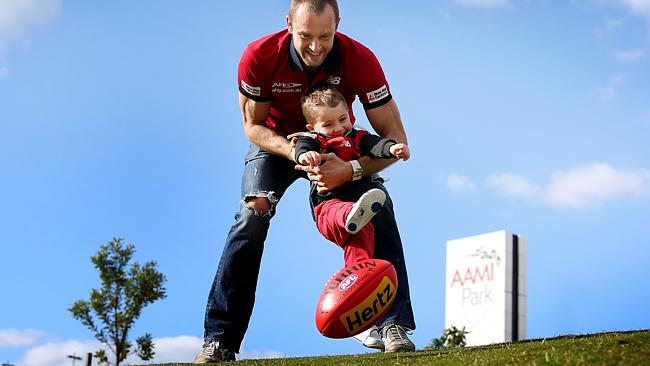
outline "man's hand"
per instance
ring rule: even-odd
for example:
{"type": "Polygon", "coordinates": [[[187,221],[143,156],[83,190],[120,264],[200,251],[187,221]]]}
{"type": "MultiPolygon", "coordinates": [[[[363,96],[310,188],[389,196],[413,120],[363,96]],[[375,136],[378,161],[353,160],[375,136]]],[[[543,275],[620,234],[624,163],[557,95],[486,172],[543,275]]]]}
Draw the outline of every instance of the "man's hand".
{"type": "Polygon", "coordinates": [[[290,139],[290,143],[289,147],[290,147],[287,157],[289,160],[294,161],[295,151],[298,139],[297,137],[293,137],[290,139]]]}
{"type": "Polygon", "coordinates": [[[316,184],[318,193],[324,193],[336,188],[351,180],[352,176],[352,167],[349,163],[341,159],[333,153],[328,153],[326,154],[320,154],[321,160],[323,163],[319,166],[312,167],[300,165],[296,165],[295,169],[306,171],[308,178],[316,184]]]}

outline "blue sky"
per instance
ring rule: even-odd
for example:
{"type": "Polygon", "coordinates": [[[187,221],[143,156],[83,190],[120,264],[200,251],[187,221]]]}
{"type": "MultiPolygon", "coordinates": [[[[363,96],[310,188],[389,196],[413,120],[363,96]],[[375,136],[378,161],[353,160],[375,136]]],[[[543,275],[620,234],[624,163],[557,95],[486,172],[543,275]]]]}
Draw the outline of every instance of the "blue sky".
{"type": "MultiPolygon", "coordinates": [[[[391,1],[341,1],[341,31],[361,41],[376,53],[385,70],[408,133],[413,158],[385,170],[403,237],[418,330],[411,337],[421,349],[444,329],[445,241],[501,229],[520,234],[528,239],[528,337],[535,338],[574,333],[650,328],[647,260],[650,255],[650,0],[573,0],[569,1],[449,0],[396,5],[391,1]]],[[[242,159],[247,147],[237,103],[236,70],[240,53],[249,41],[283,28],[288,1],[235,2],[150,0],[134,1],[0,0],[0,337],[0,361],[29,366],[70,365],[67,355],[95,350],[94,336],[65,310],[100,284],[89,257],[115,236],[137,245],[136,261],[156,260],[167,277],[167,298],[145,308],[133,332],[133,338],[151,331],[157,343],[157,362],[190,361],[200,347],[205,302],[228,229],[237,210],[242,159]]],[[[263,357],[359,353],[367,350],[351,340],[330,340],[319,335],[314,324],[315,303],[327,278],[342,264],[341,252],[316,232],[307,204],[307,182],[293,185],[279,206],[266,245],[254,312],[241,357],[263,357]]],[[[358,123],[368,125],[356,104],[358,123]]]]}

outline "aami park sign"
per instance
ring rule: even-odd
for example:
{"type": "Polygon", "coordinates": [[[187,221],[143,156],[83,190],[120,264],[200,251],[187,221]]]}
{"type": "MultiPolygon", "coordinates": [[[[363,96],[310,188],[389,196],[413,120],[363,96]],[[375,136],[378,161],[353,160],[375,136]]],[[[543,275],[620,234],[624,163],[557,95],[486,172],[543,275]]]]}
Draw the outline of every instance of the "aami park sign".
{"type": "Polygon", "coordinates": [[[459,329],[463,327],[469,332],[466,336],[467,345],[472,346],[526,339],[526,240],[521,236],[504,231],[485,234],[448,241],[446,257],[446,277],[445,328],[453,326],[459,329]]]}

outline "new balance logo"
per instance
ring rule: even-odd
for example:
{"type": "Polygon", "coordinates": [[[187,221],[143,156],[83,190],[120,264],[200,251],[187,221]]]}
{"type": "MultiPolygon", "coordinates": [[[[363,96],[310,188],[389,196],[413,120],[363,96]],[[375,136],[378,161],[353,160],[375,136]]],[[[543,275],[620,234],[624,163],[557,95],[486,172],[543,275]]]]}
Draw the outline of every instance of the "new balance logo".
{"type": "Polygon", "coordinates": [[[341,80],[341,77],[329,76],[326,81],[328,84],[332,85],[336,85],[340,84],[341,80]]]}

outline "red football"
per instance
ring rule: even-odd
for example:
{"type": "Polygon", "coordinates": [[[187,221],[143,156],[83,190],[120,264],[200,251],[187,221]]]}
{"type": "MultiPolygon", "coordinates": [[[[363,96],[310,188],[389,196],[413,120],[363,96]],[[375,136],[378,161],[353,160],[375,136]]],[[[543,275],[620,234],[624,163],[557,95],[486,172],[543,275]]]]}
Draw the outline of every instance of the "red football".
{"type": "Polygon", "coordinates": [[[370,259],[357,262],[336,272],[325,285],[318,302],[316,312],[316,325],[320,333],[327,337],[334,338],[346,338],[357,334],[369,328],[378,322],[390,308],[395,298],[397,287],[397,278],[395,269],[391,263],[380,259],[370,259]]]}

